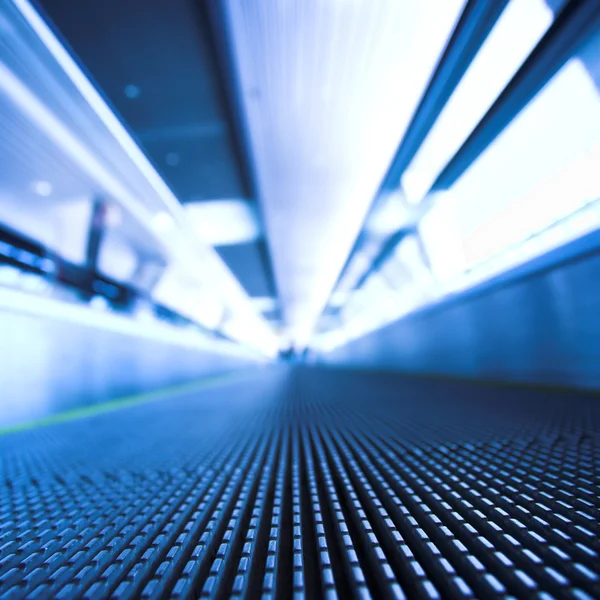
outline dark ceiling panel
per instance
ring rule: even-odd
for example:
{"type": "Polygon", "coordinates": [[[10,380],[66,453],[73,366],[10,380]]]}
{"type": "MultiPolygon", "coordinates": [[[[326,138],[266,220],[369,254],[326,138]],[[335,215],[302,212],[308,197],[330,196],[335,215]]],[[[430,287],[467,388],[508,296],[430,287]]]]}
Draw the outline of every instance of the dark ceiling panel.
{"type": "Polygon", "coordinates": [[[276,296],[271,277],[265,277],[264,270],[260,268],[266,263],[265,259],[267,251],[265,241],[227,246],[219,246],[216,249],[223,260],[225,260],[230,268],[250,295],[254,297],[272,297],[276,296]]]}
{"type": "Polygon", "coordinates": [[[228,199],[245,198],[245,191],[237,174],[236,165],[229,159],[230,153],[225,135],[217,134],[202,138],[186,137],[163,139],[142,138],[146,151],[171,185],[173,191],[182,203],[221,198],[228,199]]]}
{"type": "MultiPolygon", "coordinates": [[[[236,115],[227,93],[228,74],[221,71],[208,11],[202,0],[37,0],[37,5],[112,106],[181,202],[238,198],[253,199],[252,180],[238,136],[236,115]]],[[[274,288],[266,245],[262,242],[217,249],[251,296],[274,296],[274,288]]]]}
{"type": "Polygon", "coordinates": [[[76,55],[141,144],[174,191],[190,189],[189,180],[197,179],[192,193],[201,198],[230,197],[233,189],[241,196],[250,197],[251,193],[244,181],[243,170],[229,120],[227,105],[219,80],[218,67],[211,47],[208,22],[204,11],[199,11],[192,0],[102,0],[38,0],[40,4],[76,55]],[[193,155],[202,157],[202,165],[183,160],[179,169],[165,169],[164,158],[170,152],[177,152],[176,146],[182,143],[182,136],[188,146],[194,145],[193,155]],[[160,149],[153,148],[152,139],[160,139],[160,149]],[[201,175],[209,171],[213,173],[210,179],[201,175]]]}

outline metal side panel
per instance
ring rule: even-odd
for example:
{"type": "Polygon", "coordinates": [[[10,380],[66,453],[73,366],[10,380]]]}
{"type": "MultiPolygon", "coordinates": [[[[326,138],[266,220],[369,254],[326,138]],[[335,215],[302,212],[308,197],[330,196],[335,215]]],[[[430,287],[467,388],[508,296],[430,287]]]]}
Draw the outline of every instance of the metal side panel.
{"type": "MultiPolygon", "coordinates": [[[[198,380],[227,372],[259,367],[261,358],[231,343],[207,339],[184,329],[117,316],[107,312],[95,314],[93,310],[81,306],[55,303],[61,311],[101,322],[88,325],[72,320],[50,318],[39,315],[0,309],[0,428],[16,426],[32,420],[45,419],[61,412],[96,407],[104,403],[198,380]],[[109,330],[108,325],[118,325],[121,329],[109,330]],[[156,330],[163,336],[159,338],[153,334],[156,330]]],[[[6,292],[0,289],[0,306],[6,292]]]]}
{"type": "Polygon", "coordinates": [[[600,389],[600,256],[597,246],[588,253],[533,273],[517,274],[515,279],[499,277],[499,283],[476,290],[411,315],[321,357],[324,362],[374,368],[504,380],[600,389]]]}

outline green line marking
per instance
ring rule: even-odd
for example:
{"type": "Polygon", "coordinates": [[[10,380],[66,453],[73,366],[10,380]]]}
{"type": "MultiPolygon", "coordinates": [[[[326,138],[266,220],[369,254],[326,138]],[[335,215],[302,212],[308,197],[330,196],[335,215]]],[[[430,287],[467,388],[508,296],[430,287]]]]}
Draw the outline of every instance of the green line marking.
{"type": "Polygon", "coordinates": [[[195,392],[229,381],[239,378],[250,373],[248,369],[243,369],[206,377],[201,379],[148,392],[126,396],[121,398],[106,401],[96,405],[81,407],[51,416],[6,427],[0,429],[0,435],[3,435],[30,430],[116,411],[154,401],[163,400],[169,397],[195,392]]]}

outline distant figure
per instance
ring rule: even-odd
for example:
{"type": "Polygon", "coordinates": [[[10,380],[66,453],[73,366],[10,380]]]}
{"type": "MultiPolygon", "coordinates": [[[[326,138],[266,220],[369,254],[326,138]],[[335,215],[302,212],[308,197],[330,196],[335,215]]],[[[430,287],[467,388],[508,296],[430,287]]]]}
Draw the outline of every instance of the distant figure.
{"type": "Polygon", "coordinates": [[[294,347],[290,345],[288,348],[279,351],[279,359],[282,361],[289,362],[293,362],[295,357],[294,347]]]}

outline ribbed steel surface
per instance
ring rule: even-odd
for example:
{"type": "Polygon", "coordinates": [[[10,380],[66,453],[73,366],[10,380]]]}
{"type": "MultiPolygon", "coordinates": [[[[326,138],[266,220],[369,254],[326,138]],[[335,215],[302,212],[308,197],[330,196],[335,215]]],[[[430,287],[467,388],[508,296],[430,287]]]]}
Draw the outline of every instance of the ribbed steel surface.
{"type": "Polygon", "coordinates": [[[0,438],[0,597],[102,597],[425,598],[493,597],[592,598],[600,596],[598,573],[600,542],[599,456],[600,404],[596,398],[561,394],[303,368],[262,371],[192,396],[157,401],[115,412],[0,438]]]}

